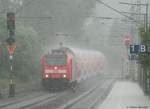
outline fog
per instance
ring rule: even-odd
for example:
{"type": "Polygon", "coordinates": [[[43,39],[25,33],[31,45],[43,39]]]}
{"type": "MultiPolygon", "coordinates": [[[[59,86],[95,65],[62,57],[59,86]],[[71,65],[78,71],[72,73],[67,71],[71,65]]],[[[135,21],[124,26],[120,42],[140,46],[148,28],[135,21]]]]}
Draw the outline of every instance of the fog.
{"type": "MultiPolygon", "coordinates": [[[[53,48],[53,46],[58,46],[60,42],[62,42],[64,46],[70,45],[76,47],[81,48],[85,48],[98,50],[104,53],[107,58],[109,69],[112,71],[113,70],[117,70],[119,73],[121,70],[122,61],[123,56],[128,54],[127,53],[126,48],[123,42],[123,37],[127,35],[131,36],[132,37],[136,40],[137,40],[137,28],[135,28],[136,24],[135,23],[123,21],[124,19],[128,21],[128,19],[109,8],[98,2],[93,2],[93,4],[89,5],[89,6],[86,11],[78,13],[77,15],[74,10],[70,10],[70,7],[62,7],[61,3],[60,2],[58,6],[56,2],[56,4],[53,4],[57,6],[49,9],[53,9],[52,10],[57,8],[57,12],[53,11],[53,15],[56,18],[52,19],[50,26],[48,22],[48,24],[51,30],[47,29],[49,31],[44,30],[45,35],[50,33],[49,32],[51,31],[51,36],[50,40],[56,40],[46,47],[49,49],[49,46],[53,48]],[[72,19],[73,15],[74,14],[75,14],[74,18],[78,18],[68,22],[68,20],[72,19]],[[111,19],[99,18],[101,17],[106,17],[113,18],[111,19]],[[66,11],[70,13],[68,13],[64,12],[66,11]],[[54,25],[54,21],[55,19],[55,23],[54,25]]],[[[122,11],[130,11],[131,7],[126,5],[122,5],[118,3],[122,0],[104,0],[105,3],[116,9],[121,12],[122,11]]],[[[83,9],[84,10],[83,4],[79,4],[83,7],[79,7],[79,11],[83,9]]],[[[44,28],[45,25],[39,25],[43,28],[44,28]]],[[[132,2],[129,0],[125,2],[132,2]]],[[[129,16],[131,15],[126,14],[129,16]]]]}
{"type": "Polygon", "coordinates": [[[0,108],[15,109],[17,108],[46,109],[50,108],[55,109],[96,109],[96,107],[102,107],[98,109],[109,109],[105,107],[117,109],[132,108],[150,108],[148,97],[150,89],[150,66],[149,46],[150,38],[149,36],[150,32],[149,24],[150,16],[150,7],[147,11],[148,5],[142,5],[150,2],[150,0],[0,0],[0,108]],[[129,52],[134,51],[133,54],[129,52]]]}
{"type": "MultiPolygon", "coordinates": [[[[64,45],[69,45],[80,48],[85,48],[98,50],[104,53],[108,59],[109,67],[112,69],[121,69],[121,62],[122,56],[126,55],[126,48],[123,42],[123,37],[127,35],[133,37],[136,43],[138,39],[137,38],[138,32],[137,24],[132,22],[128,22],[129,19],[109,8],[97,1],[85,0],[35,0],[31,2],[28,0],[22,0],[17,5],[17,0],[11,0],[11,4],[8,9],[9,10],[11,9],[16,10],[20,7],[24,7],[18,11],[17,17],[17,21],[21,22],[25,25],[28,25],[34,28],[38,35],[36,40],[40,40],[40,44],[44,52],[48,51],[52,48],[58,47],[60,42],[64,45]]],[[[119,4],[119,2],[124,2],[124,0],[103,0],[103,2],[115,9],[121,12],[123,11],[130,12],[132,6],[119,4]]],[[[136,1],[132,0],[126,0],[126,2],[136,3],[136,1]]],[[[9,0],[1,2],[5,5],[7,5],[9,0]]],[[[135,7],[132,12],[136,11],[135,7]]],[[[127,16],[131,17],[128,13],[127,16]]],[[[134,15],[133,17],[137,18],[134,15]]],[[[144,11],[144,9],[141,10],[144,11]]]]}

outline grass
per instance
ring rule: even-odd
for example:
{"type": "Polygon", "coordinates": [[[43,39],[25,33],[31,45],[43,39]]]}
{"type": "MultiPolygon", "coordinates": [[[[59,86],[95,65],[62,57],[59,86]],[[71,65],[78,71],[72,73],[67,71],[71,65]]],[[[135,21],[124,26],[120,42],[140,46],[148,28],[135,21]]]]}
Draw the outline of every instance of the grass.
{"type": "MultiPolygon", "coordinates": [[[[20,91],[23,90],[21,91],[28,90],[32,89],[34,84],[36,83],[39,84],[39,82],[38,81],[40,80],[35,80],[31,81],[32,80],[26,80],[26,81],[15,78],[15,82],[14,80],[15,83],[16,91],[20,91]]],[[[0,92],[2,92],[2,93],[8,90],[9,88],[9,79],[7,78],[0,78],[0,92]]]]}
{"type": "Polygon", "coordinates": [[[9,83],[8,79],[6,79],[2,78],[4,79],[0,78],[0,90],[7,89],[8,87],[8,83],[9,83]]]}
{"type": "MultiPolygon", "coordinates": [[[[9,85],[9,79],[3,78],[4,79],[0,78],[0,90],[8,89],[9,85]]],[[[24,87],[25,85],[25,87],[31,83],[31,81],[23,81],[15,79],[15,83],[17,86],[18,87],[24,87]]]]}

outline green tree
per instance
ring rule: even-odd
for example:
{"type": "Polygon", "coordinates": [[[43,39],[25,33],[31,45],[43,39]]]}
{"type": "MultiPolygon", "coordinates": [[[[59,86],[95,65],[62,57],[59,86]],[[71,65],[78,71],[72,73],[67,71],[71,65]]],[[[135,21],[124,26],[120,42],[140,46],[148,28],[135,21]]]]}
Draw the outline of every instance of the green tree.
{"type": "Polygon", "coordinates": [[[17,45],[14,55],[14,61],[15,67],[14,65],[16,72],[15,72],[20,78],[24,79],[25,77],[25,79],[33,76],[34,73],[38,73],[38,69],[35,69],[38,64],[36,63],[40,56],[41,46],[39,42],[38,36],[34,30],[32,29],[34,28],[23,26],[25,25],[18,25],[18,28],[16,34],[16,45],[17,45]]]}
{"type": "MultiPolygon", "coordinates": [[[[73,43],[79,43],[80,39],[84,36],[80,36],[83,31],[83,24],[86,18],[91,14],[91,10],[95,7],[96,1],[90,0],[36,0],[35,1],[31,3],[27,6],[22,9],[19,14],[21,16],[27,16],[39,17],[49,16],[53,18],[49,19],[24,19],[24,21],[33,26],[38,32],[42,37],[41,36],[42,40],[41,41],[46,45],[44,46],[56,44],[58,40],[57,41],[56,33],[64,33],[68,34],[67,41],[71,41],[73,43]]],[[[27,4],[29,0],[25,0],[23,5],[27,4]]]]}
{"type": "MultiPolygon", "coordinates": [[[[149,74],[150,76],[150,55],[147,53],[143,53],[142,55],[142,52],[139,56],[139,61],[141,64],[141,69],[142,69],[139,76],[140,84],[143,88],[143,89],[146,94],[150,94],[149,93],[150,88],[149,90],[150,77],[149,74]]],[[[146,32],[145,33],[144,28],[141,28],[140,31],[141,40],[141,44],[148,45],[149,47],[150,38],[149,34],[149,30],[146,32]]]]}
{"type": "MultiPolygon", "coordinates": [[[[150,31],[150,30],[147,32],[145,32],[144,28],[140,28],[140,34],[141,44],[149,45],[150,39],[150,35],[149,37],[150,31]]],[[[150,66],[150,55],[148,54],[140,54],[139,57],[140,62],[142,65],[143,66],[146,68],[150,68],[149,64],[150,66]]]]}
{"type": "MultiPolygon", "coordinates": [[[[16,37],[15,35],[16,43],[16,48],[14,53],[14,57],[13,61],[14,65],[14,73],[16,77],[17,78],[23,80],[29,79],[34,75],[38,75],[37,73],[40,71],[38,70],[40,55],[41,55],[42,49],[39,38],[36,32],[32,27],[24,25],[24,24],[17,22],[16,25],[16,37]]],[[[8,36],[8,34],[6,26],[6,21],[4,18],[0,18],[0,77],[5,78],[3,77],[7,78],[10,72],[9,53],[8,55],[7,49],[7,45],[5,41],[8,36]]]]}

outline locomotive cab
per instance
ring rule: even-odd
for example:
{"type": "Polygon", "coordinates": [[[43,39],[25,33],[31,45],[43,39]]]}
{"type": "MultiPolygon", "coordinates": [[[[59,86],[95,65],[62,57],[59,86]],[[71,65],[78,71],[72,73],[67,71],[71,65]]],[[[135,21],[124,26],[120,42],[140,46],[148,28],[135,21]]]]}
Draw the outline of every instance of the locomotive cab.
{"type": "Polygon", "coordinates": [[[97,74],[102,70],[104,61],[105,61],[103,54],[100,53],[100,52],[85,50],[72,49],[65,47],[61,47],[61,48],[53,50],[52,51],[52,52],[42,56],[41,63],[41,74],[43,85],[47,87],[47,86],[51,88],[54,87],[54,88],[57,87],[75,86],[76,83],[88,78],[89,77],[91,77],[97,74]]]}
{"type": "Polygon", "coordinates": [[[40,72],[42,72],[42,82],[44,86],[49,87],[57,87],[69,85],[67,84],[71,81],[72,81],[73,78],[70,77],[74,77],[73,76],[71,72],[73,71],[72,64],[73,63],[75,62],[72,62],[72,58],[71,55],[65,54],[67,53],[61,50],[52,50],[52,53],[48,54],[45,55],[42,60],[43,64],[42,62],[42,67],[40,68],[44,69],[40,72]]]}

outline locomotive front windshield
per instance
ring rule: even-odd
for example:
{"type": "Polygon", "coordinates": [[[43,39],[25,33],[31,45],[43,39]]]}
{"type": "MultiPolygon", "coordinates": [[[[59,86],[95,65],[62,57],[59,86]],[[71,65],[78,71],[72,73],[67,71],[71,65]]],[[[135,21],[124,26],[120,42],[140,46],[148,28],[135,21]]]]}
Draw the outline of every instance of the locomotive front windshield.
{"type": "Polygon", "coordinates": [[[57,56],[53,55],[55,56],[51,55],[50,56],[46,56],[46,62],[48,65],[55,66],[62,66],[66,65],[66,56],[65,55],[57,56]]]}

